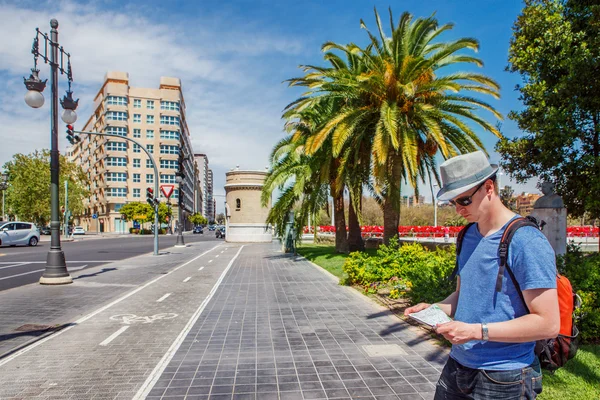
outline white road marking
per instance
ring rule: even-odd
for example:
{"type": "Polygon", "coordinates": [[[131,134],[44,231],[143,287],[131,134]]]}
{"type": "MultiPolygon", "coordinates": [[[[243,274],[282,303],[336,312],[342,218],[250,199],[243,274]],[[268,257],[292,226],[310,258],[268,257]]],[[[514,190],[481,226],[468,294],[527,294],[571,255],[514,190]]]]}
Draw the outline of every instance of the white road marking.
{"type": "MultiPolygon", "coordinates": [[[[97,261],[99,260],[94,261],[78,260],[70,260],[66,262],[68,263],[66,264],[80,263],[109,263],[121,261],[123,260],[105,260],[97,261]]],[[[20,264],[44,264],[47,262],[45,261],[29,261],[25,262],[20,262],[20,264]]],[[[15,264],[14,260],[13,262],[0,262],[0,265],[13,264],[15,264]]]]}
{"type": "Polygon", "coordinates": [[[89,265],[85,264],[83,266],[77,267],[72,267],[68,268],[68,271],[77,271],[83,269],[89,265]]]}
{"type": "Polygon", "coordinates": [[[5,267],[0,267],[0,269],[5,269],[10,268],[17,267],[29,264],[26,262],[21,262],[15,263],[13,262],[9,264],[13,264],[14,265],[3,266],[5,267]]]}
{"type": "Polygon", "coordinates": [[[218,253],[216,256],[215,254],[215,258],[218,258],[219,257],[218,253]]]}
{"type": "Polygon", "coordinates": [[[223,280],[228,271],[241,252],[244,246],[242,245],[236,255],[230,262],[217,281],[206,298],[203,301],[169,349],[140,388],[132,400],[145,399],[174,356],[188,334],[200,316],[206,306],[213,296],[223,280]]]}
{"type": "Polygon", "coordinates": [[[167,298],[172,294],[170,293],[168,293],[166,294],[159,299],[158,298],[157,302],[161,302],[167,298]]]}
{"type": "Polygon", "coordinates": [[[203,266],[199,268],[198,271],[200,271],[204,269],[204,266],[203,266]]]}
{"type": "Polygon", "coordinates": [[[18,274],[13,275],[11,276],[0,278],[0,280],[4,280],[12,278],[21,276],[35,273],[45,271],[45,269],[38,269],[40,270],[36,270],[24,273],[18,274]]]}
{"type": "Polygon", "coordinates": [[[84,322],[98,314],[117,304],[156,282],[189,264],[213,250],[221,246],[221,243],[194,258],[166,273],[128,293],[116,300],[98,309],[74,322],[72,325],[57,332],[24,348],[10,356],[0,360],[0,367],[6,364],[21,355],[41,345],[47,341],[56,337],[68,331],[74,327],[84,322]]]}
{"type": "Polygon", "coordinates": [[[191,278],[192,277],[188,277],[183,280],[184,283],[189,281],[191,278]]]}
{"type": "Polygon", "coordinates": [[[222,252],[221,250],[221,254],[224,253],[224,249],[222,252]]]}
{"type": "Polygon", "coordinates": [[[210,263],[214,260],[210,260],[208,262],[210,263]]]}
{"type": "Polygon", "coordinates": [[[98,345],[102,346],[106,346],[107,345],[118,336],[129,328],[129,325],[121,327],[118,331],[117,331],[110,336],[98,345]]]}

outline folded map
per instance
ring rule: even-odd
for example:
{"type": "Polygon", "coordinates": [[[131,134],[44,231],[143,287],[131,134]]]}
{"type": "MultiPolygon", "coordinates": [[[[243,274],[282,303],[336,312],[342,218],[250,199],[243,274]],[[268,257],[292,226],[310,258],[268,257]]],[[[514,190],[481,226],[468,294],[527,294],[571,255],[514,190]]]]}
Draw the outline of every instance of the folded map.
{"type": "Polygon", "coordinates": [[[434,304],[419,312],[415,313],[408,314],[408,316],[426,325],[433,327],[438,324],[440,324],[452,321],[452,320],[445,312],[440,309],[437,305],[434,304]]]}

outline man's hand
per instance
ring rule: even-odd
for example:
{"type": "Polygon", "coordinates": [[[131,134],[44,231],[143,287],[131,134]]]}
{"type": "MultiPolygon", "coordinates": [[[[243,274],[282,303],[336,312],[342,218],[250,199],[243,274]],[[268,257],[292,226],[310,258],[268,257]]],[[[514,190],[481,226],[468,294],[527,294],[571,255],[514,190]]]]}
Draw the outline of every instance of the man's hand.
{"type": "Polygon", "coordinates": [[[426,303],[420,303],[416,305],[405,309],[404,314],[406,316],[409,314],[418,312],[430,306],[432,304],[426,303]]]}
{"type": "Polygon", "coordinates": [[[457,321],[452,321],[443,324],[439,324],[434,328],[435,332],[442,335],[453,344],[463,344],[473,340],[482,340],[481,325],[479,324],[469,324],[457,321]]]}

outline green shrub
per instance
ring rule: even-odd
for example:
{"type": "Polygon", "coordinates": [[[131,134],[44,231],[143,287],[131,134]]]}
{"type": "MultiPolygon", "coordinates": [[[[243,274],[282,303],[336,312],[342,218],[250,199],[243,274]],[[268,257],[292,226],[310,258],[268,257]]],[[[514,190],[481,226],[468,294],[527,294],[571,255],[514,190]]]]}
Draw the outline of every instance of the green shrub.
{"type": "Polygon", "coordinates": [[[583,253],[578,245],[569,244],[566,255],[557,257],[557,263],[558,271],[570,280],[574,290],[582,298],[582,305],[575,315],[579,318],[577,325],[580,331],[581,338],[585,341],[594,342],[600,340],[600,254],[596,253],[590,254],[583,253]]]}
{"type": "Polygon", "coordinates": [[[389,245],[381,245],[375,256],[369,256],[364,253],[355,252],[350,254],[345,263],[343,269],[346,275],[343,283],[349,285],[361,285],[367,293],[374,293],[380,284],[391,285],[390,297],[395,298],[402,295],[414,303],[421,302],[435,302],[443,299],[453,291],[455,286],[448,278],[454,266],[455,252],[454,248],[430,251],[418,243],[400,245],[393,238],[389,245]]]}

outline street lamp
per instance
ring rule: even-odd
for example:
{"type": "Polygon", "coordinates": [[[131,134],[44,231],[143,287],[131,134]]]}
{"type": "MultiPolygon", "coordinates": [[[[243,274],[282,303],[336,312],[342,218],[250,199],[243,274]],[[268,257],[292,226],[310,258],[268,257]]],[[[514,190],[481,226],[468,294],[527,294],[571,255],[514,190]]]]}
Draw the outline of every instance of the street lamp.
{"type": "Polygon", "coordinates": [[[6,216],[5,211],[5,192],[8,187],[8,174],[4,173],[3,172],[0,176],[0,191],[2,191],[2,220],[4,223],[6,219],[5,216],[6,216]]]}
{"type": "Polygon", "coordinates": [[[434,203],[434,226],[438,227],[437,220],[437,213],[438,201],[433,192],[433,188],[438,188],[435,190],[439,189],[439,186],[435,183],[433,183],[432,186],[432,199],[434,203]]]}
{"type": "Polygon", "coordinates": [[[72,75],[70,56],[58,42],[58,33],[57,29],[59,25],[55,18],[50,21],[51,31],[50,36],[42,32],[37,28],[31,52],[34,56],[34,67],[29,78],[23,80],[28,91],[24,99],[31,108],[40,108],[44,103],[44,97],[42,93],[47,83],[39,79],[37,65],[38,57],[42,58],[46,64],[50,64],[51,73],[50,77],[51,91],[51,147],[50,151],[51,157],[50,165],[51,175],[51,184],[50,188],[51,196],[51,242],[46,261],[45,271],[40,280],[40,284],[63,284],[72,283],[72,279],[67,270],[64,253],[61,248],[60,237],[59,190],[59,162],[58,139],[58,72],[68,75],[68,92],[60,102],[64,110],[62,117],[63,121],[68,124],[74,123],[77,118],[76,110],[79,100],[73,100],[71,91],[72,75]],[[40,36],[44,43],[43,52],[39,50],[40,36]],[[63,65],[66,60],[67,66],[63,65]]]}
{"type": "MultiPolygon", "coordinates": [[[[176,174],[176,180],[179,185],[178,200],[178,224],[177,228],[178,232],[175,247],[185,247],[185,244],[183,236],[183,229],[182,220],[183,216],[182,207],[182,191],[181,189],[183,185],[184,179],[184,175],[182,171],[184,166],[180,163],[180,170],[176,174]]],[[[179,150],[182,151],[182,149],[179,150]]]]}

